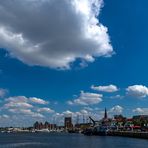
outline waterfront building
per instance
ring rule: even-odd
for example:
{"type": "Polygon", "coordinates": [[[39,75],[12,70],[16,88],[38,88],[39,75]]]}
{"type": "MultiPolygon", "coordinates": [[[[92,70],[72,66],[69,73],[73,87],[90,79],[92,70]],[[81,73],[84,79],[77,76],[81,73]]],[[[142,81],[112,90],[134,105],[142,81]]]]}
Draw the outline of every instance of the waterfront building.
{"type": "Polygon", "coordinates": [[[75,128],[81,130],[85,130],[91,127],[91,123],[78,123],[80,124],[75,124],[75,128]]]}
{"type": "Polygon", "coordinates": [[[47,129],[52,130],[57,128],[57,125],[55,124],[50,124],[50,123],[46,121],[44,124],[41,122],[36,121],[33,126],[35,130],[36,129],[40,130],[43,129],[47,129]]]}
{"type": "Polygon", "coordinates": [[[64,125],[65,129],[72,129],[73,127],[72,121],[72,117],[65,117],[64,121],[64,125]]]}
{"type": "Polygon", "coordinates": [[[133,116],[133,121],[134,125],[136,125],[144,127],[148,127],[148,115],[136,115],[138,116],[133,116]]]}
{"type": "Polygon", "coordinates": [[[36,129],[39,129],[39,123],[40,122],[36,121],[33,126],[35,130],[36,129]]]}
{"type": "Polygon", "coordinates": [[[119,127],[117,128],[121,128],[120,129],[124,127],[124,126],[127,121],[126,117],[124,117],[124,116],[120,114],[121,115],[114,115],[114,117],[115,125],[119,127]]]}
{"type": "Polygon", "coordinates": [[[57,129],[57,125],[55,124],[49,124],[50,130],[54,130],[57,129]]]}
{"type": "Polygon", "coordinates": [[[44,124],[44,128],[48,129],[50,124],[46,121],[44,124]]]}

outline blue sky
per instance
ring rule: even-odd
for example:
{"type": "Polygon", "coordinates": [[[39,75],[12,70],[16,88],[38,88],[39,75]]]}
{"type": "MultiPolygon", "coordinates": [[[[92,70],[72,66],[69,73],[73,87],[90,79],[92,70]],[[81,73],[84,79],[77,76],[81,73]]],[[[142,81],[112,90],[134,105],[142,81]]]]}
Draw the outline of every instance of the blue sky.
{"type": "MultiPolygon", "coordinates": [[[[69,19],[57,20],[55,18],[50,18],[49,22],[53,21],[54,27],[59,25],[54,23],[58,20],[64,27],[60,27],[66,30],[71,29],[64,34],[62,31],[56,32],[49,32],[52,36],[45,35],[47,30],[54,29],[44,25],[39,25],[39,22],[33,23],[34,27],[42,30],[42,32],[35,30],[29,23],[24,23],[27,19],[22,20],[22,24],[16,20],[11,22],[7,20],[10,16],[6,14],[8,7],[11,11],[10,12],[15,16],[14,7],[9,0],[2,2],[0,4],[4,9],[0,9],[0,12],[4,12],[0,16],[0,35],[2,36],[0,43],[0,81],[1,111],[0,116],[2,119],[1,125],[4,126],[13,120],[13,125],[30,125],[37,119],[42,121],[49,120],[53,120],[54,117],[59,118],[71,114],[75,117],[77,114],[89,116],[87,115],[92,113],[94,118],[98,118],[102,117],[104,108],[107,108],[111,117],[114,114],[123,114],[127,116],[131,116],[135,114],[148,114],[148,87],[147,77],[148,73],[147,67],[148,59],[148,43],[147,45],[148,31],[147,8],[148,2],[145,0],[141,1],[137,0],[112,1],[108,0],[104,0],[104,4],[99,1],[99,5],[97,3],[95,8],[100,14],[95,18],[99,20],[98,25],[102,25],[108,28],[108,32],[102,30],[102,34],[96,40],[92,41],[95,37],[91,36],[91,40],[84,42],[79,37],[77,39],[77,31],[81,31],[76,26],[80,27],[82,24],[77,21],[82,20],[86,17],[87,13],[81,18],[78,14],[68,15],[69,19]],[[50,44],[43,46],[39,53],[31,52],[28,54],[19,51],[31,51],[33,44],[48,40],[55,36],[56,33],[60,36],[62,36],[62,44],[58,39],[57,44],[54,44],[50,47],[50,44]],[[15,35],[22,34],[26,43],[22,48],[21,44],[14,44],[20,41],[19,37],[11,41],[2,37],[6,34],[7,35],[15,35]],[[25,96],[24,102],[32,105],[32,107],[25,107],[23,111],[16,105],[11,103],[19,104],[20,96],[25,96]],[[67,46],[72,47],[70,52],[65,49],[67,46]],[[94,51],[90,50],[91,47],[95,48],[97,45],[99,47],[94,51]],[[23,118],[17,119],[18,112],[23,118]],[[52,60],[48,62],[43,60],[47,58],[52,60]],[[112,90],[112,86],[116,86],[116,90],[112,90]],[[95,90],[90,87],[94,84],[95,90]],[[39,55],[43,55],[43,59],[40,57],[38,58],[39,55]],[[88,102],[83,102],[84,97],[88,102]],[[101,47],[104,43],[107,47],[101,47]],[[73,23],[65,23],[65,21],[71,22],[73,23]],[[48,47],[52,49],[48,52],[48,47]],[[41,54],[43,50],[46,54],[41,54]],[[111,88],[111,92],[106,91],[111,88]],[[25,119],[29,119],[27,124],[25,119]],[[74,29],[74,35],[71,30],[74,29]],[[102,9],[100,5],[104,5],[102,9]],[[71,100],[71,104],[67,102],[71,100]],[[81,47],[84,48],[81,52],[81,47]],[[90,56],[85,57],[85,54],[90,56]],[[32,99],[33,96],[37,99],[32,99]],[[68,39],[67,43],[64,42],[68,39]],[[102,90],[99,88],[105,88],[102,90]],[[72,27],[68,25],[73,25],[72,27]],[[65,35],[70,35],[69,37],[65,35]],[[70,61],[65,61],[65,59],[70,61]]],[[[57,7],[62,6],[61,12],[69,6],[69,12],[71,7],[64,1],[60,4],[49,4],[57,7]]],[[[24,7],[21,3],[15,6],[17,11],[21,11],[17,7],[20,5],[25,9],[29,9],[28,13],[34,10],[30,7],[24,7]]],[[[85,2],[81,4],[81,9],[85,11],[85,2]]],[[[40,10],[45,9],[44,14],[46,14],[46,6],[43,5],[40,10]]],[[[21,12],[17,19],[26,13],[21,12]]],[[[59,13],[53,8],[53,13],[59,13]]]]}

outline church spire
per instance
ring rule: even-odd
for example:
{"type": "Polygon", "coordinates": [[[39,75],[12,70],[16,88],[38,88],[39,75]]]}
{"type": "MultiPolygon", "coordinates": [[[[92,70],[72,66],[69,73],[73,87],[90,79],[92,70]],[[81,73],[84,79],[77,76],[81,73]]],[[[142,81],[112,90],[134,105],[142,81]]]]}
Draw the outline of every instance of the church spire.
{"type": "Polygon", "coordinates": [[[104,119],[107,119],[107,111],[105,107],[104,119]]]}

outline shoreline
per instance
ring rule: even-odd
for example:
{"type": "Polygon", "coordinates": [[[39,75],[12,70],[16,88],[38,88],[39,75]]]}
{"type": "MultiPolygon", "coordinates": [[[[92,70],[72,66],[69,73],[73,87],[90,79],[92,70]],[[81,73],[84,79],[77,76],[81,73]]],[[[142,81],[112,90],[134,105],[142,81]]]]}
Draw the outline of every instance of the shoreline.
{"type": "MultiPolygon", "coordinates": [[[[107,135],[89,135],[92,136],[105,136],[120,137],[126,137],[133,138],[144,139],[148,139],[148,132],[141,132],[127,131],[111,131],[107,132],[107,135]]],[[[6,133],[8,134],[13,133],[19,133],[17,134],[22,133],[29,133],[27,134],[32,133],[37,133],[35,134],[40,133],[50,134],[53,133],[67,133],[69,132],[42,132],[44,131],[41,132],[37,131],[39,132],[24,131],[16,131],[14,132],[0,132],[1,134],[6,133]]],[[[76,133],[77,134],[81,134],[84,135],[82,133],[76,133]]],[[[74,134],[74,133],[68,133],[70,134],[74,134]]]]}
{"type": "Polygon", "coordinates": [[[111,131],[113,132],[109,132],[108,131],[107,136],[115,136],[124,137],[137,138],[144,139],[148,139],[148,132],[138,132],[124,131],[111,131]]]}

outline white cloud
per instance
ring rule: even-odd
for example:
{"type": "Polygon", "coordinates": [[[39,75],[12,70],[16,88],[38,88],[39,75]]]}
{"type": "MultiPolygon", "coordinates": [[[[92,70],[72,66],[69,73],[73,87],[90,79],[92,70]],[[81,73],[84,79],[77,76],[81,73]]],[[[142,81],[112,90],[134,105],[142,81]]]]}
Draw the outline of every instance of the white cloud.
{"type": "Polygon", "coordinates": [[[104,86],[96,86],[92,85],[91,88],[91,89],[99,91],[106,92],[110,93],[118,91],[118,90],[117,86],[110,84],[112,85],[104,86]]]}
{"type": "Polygon", "coordinates": [[[70,105],[91,105],[100,103],[102,100],[103,95],[102,94],[90,93],[86,92],[86,93],[82,91],[81,90],[80,96],[76,99],[72,101],[70,101],[66,102],[70,105]]]}
{"type": "Polygon", "coordinates": [[[132,112],[139,114],[148,114],[148,108],[137,108],[132,110],[134,111],[132,112]]]}
{"type": "Polygon", "coordinates": [[[67,110],[61,113],[62,114],[58,113],[58,114],[56,113],[55,115],[57,119],[58,120],[63,119],[63,117],[67,116],[71,116],[73,120],[74,123],[77,123],[79,119],[79,123],[83,123],[84,119],[86,123],[87,122],[89,121],[89,118],[87,117],[91,116],[94,120],[98,120],[102,119],[102,118],[104,115],[104,111],[96,111],[90,110],[92,111],[85,109],[81,109],[81,110],[73,112],[74,111],[67,110]]]}
{"type": "Polygon", "coordinates": [[[139,98],[143,98],[147,96],[148,96],[148,87],[141,85],[132,85],[134,86],[129,86],[126,90],[128,95],[139,98]]]}
{"type": "Polygon", "coordinates": [[[49,108],[45,107],[44,108],[40,108],[36,111],[40,112],[51,113],[52,113],[55,111],[49,108]]]}
{"type": "Polygon", "coordinates": [[[39,104],[44,104],[42,105],[48,104],[48,102],[42,99],[34,97],[31,97],[29,98],[31,102],[39,104]]]}
{"type": "Polygon", "coordinates": [[[121,99],[125,97],[120,95],[116,95],[114,96],[110,96],[111,99],[121,99]]]}
{"type": "Polygon", "coordinates": [[[86,106],[83,108],[88,111],[93,111],[93,108],[86,106]]]}
{"type": "Polygon", "coordinates": [[[98,17],[104,0],[61,0],[63,1],[55,0],[27,0],[23,1],[17,0],[5,0],[0,2],[0,48],[5,48],[9,52],[11,56],[16,58],[29,65],[36,65],[49,67],[54,68],[69,69],[72,62],[79,58],[83,61],[89,62],[93,62],[95,57],[101,57],[99,56],[107,57],[111,56],[113,52],[108,33],[108,29],[99,22],[98,17]]]}
{"type": "Polygon", "coordinates": [[[121,105],[117,105],[113,107],[109,110],[109,113],[116,114],[121,114],[123,111],[123,107],[119,106],[121,105]]]}
{"type": "Polygon", "coordinates": [[[16,102],[18,103],[14,102],[8,102],[10,103],[6,103],[4,106],[7,108],[15,108],[13,107],[18,108],[30,108],[34,107],[30,104],[25,102],[16,102]]]}
{"type": "Polygon", "coordinates": [[[0,115],[0,119],[4,119],[2,118],[7,119],[10,117],[8,115],[4,114],[2,115],[0,115]]]}
{"type": "Polygon", "coordinates": [[[65,111],[61,114],[68,115],[72,115],[74,113],[68,110],[65,111]]]}
{"type": "Polygon", "coordinates": [[[28,98],[24,96],[13,96],[15,97],[10,97],[5,99],[6,103],[4,104],[4,108],[32,108],[33,106],[27,102],[28,100],[28,98]]]}
{"type": "Polygon", "coordinates": [[[73,101],[69,100],[68,99],[67,104],[72,105],[74,104],[73,101]]]}
{"type": "MultiPolygon", "coordinates": [[[[3,108],[15,113],[15,112],[22,113],[24,112],[25,114],[25,112],[32,115],[32,116],[37,114],[39,113],[34,113],[30,110],[32,109],[36,110],[36,106],[34,106],[30,103],[43,104],[41,105],[45,105],[49,102],[42,100],[44,99],[41,99],[33,97],[28,98],[24,96],[13,96],[15,97],[10,97],[5,99],[4,101],[5,101],[3,108]]],[[[50,112],[54,111],[49,108],[45,108],[47,107],[38,109],[38,112],[44,112],[42,111],[46,112],[44,111],[48,112],[50,112]]]]}
{"type": "Polygon", "coordinates": [[[79,114],[79,116],[88,115],[89,113],[87,110],[83,109],[82,110],[74,112],[73,112],[69,110],[64,111],[61,113],[55,113],[55,115],[54,116],[62,118],[61,117],[64,118],[62,117],[68,116],[72,116],[70,117],[76,118],[79,114]]]}
{"type": "Polygon", "coordinates": [[[7,98],[6,97],[5,101],[10,102],[18,103],[19,101],[19,103],[23,102],[27,102],[28,100],[28,98],[24,96],[15,96],[7,98]]]}
{"type": "Polygon", "coordinates": [[[5,117],[3,118],[9,118],[9,116],[5,114],[1,116],[5,117]]]}
{"type": "Polygon", "coordinates": [[[21,113],[22,114],[29,115],[33,112],[29,109],[25,109],[19,108],[12,108],[8,110],[9,112],[14,113],[20,114],[21,113]]]}
{"type": "Polygon", "coordinates": [[[46,107],[46,103],[48,103],[42,99],[37,98],[38,100],[37,104],[35,99],[35,103],[30,100],[31,96],[30,98],[25,96],[11,96],[13,97],[9,97],[2,100],[2,105],[0,108],[1,113],[3,113],[3,115],[0,115],[0,117],[1,121],[0,126],[32,126],[33,123],[38,120],[39,121],[45,122],[47,120],[51,121],[52,116],[54,114],[54,110],[51,109],[46,107]],[[42,104],[42,108],[40,108],[40,104],[42,104]],[[51,116],[49,116],[49,112],[50,114],[51,116]]]}
{"type": "Polygon", "coordinates": [[[3,98],[8,92],[8,90],[6,89],[0,88],[0,98],[3,98]]]}
{"type": "Polygon", "coordinates": [[[28,107],[26,106],[31,107],[33,106],[29,103],[43,104],[42,105],[48,104],[48,102],[42,99],[34,97],[30,97],[28,98],[24,96],[15,96],[7,98],[4,100],[9,103],[5,104],[5,106],[10,107],[14,106],[14,107],[19,106],[23,106],[26,107],[24,106],[28,107]]]}
{"type": "Polygon", "coordinates": [[[82,114],[87,115],[88,113],[88,111],[84,109],[83,109],[79,112],[82,114]]]}
{"type": "Polygon", "coordinates": [[[44,107],[48,102],[42,99],[34,97],[18,96],[12,96],[14,97],[5,98],[3,101],[4,106],[0,109],[10,115],[10,120],[15,117],[15,119],[14,123],[18,125],[19,123],[17,122],[21,122],[22,125],[25,125],[25,123],[23,123],[24,119],[27,123],[28,126],[29,122],[33,124],[36,120],[42,120],[49,119],[49,117],[45,114],[41,114],[44,113],[54,113],[54,110],[50,109],[51,108],[44,107]],[[41,103],[43,107],[42,108],[38,108],[40,107],[36,105],[40,105],[41,103]]]}
{"type": "Polygon", "coordinates": [[[9,113],[10,112],[17,114],[20,114],[18,115],[22,114],[26,116],[37,117],[41,118],[45,117],[41,114],[36,112],[31,111],[33,110],[27,109],[16,108],[14,109],[9,109],[9,113]]]}
{"type": "Polygon", "coordinates": [[[40,113],[33,112],[31,116],[35,118],[44,118],[45,116],[40,113]]]}

